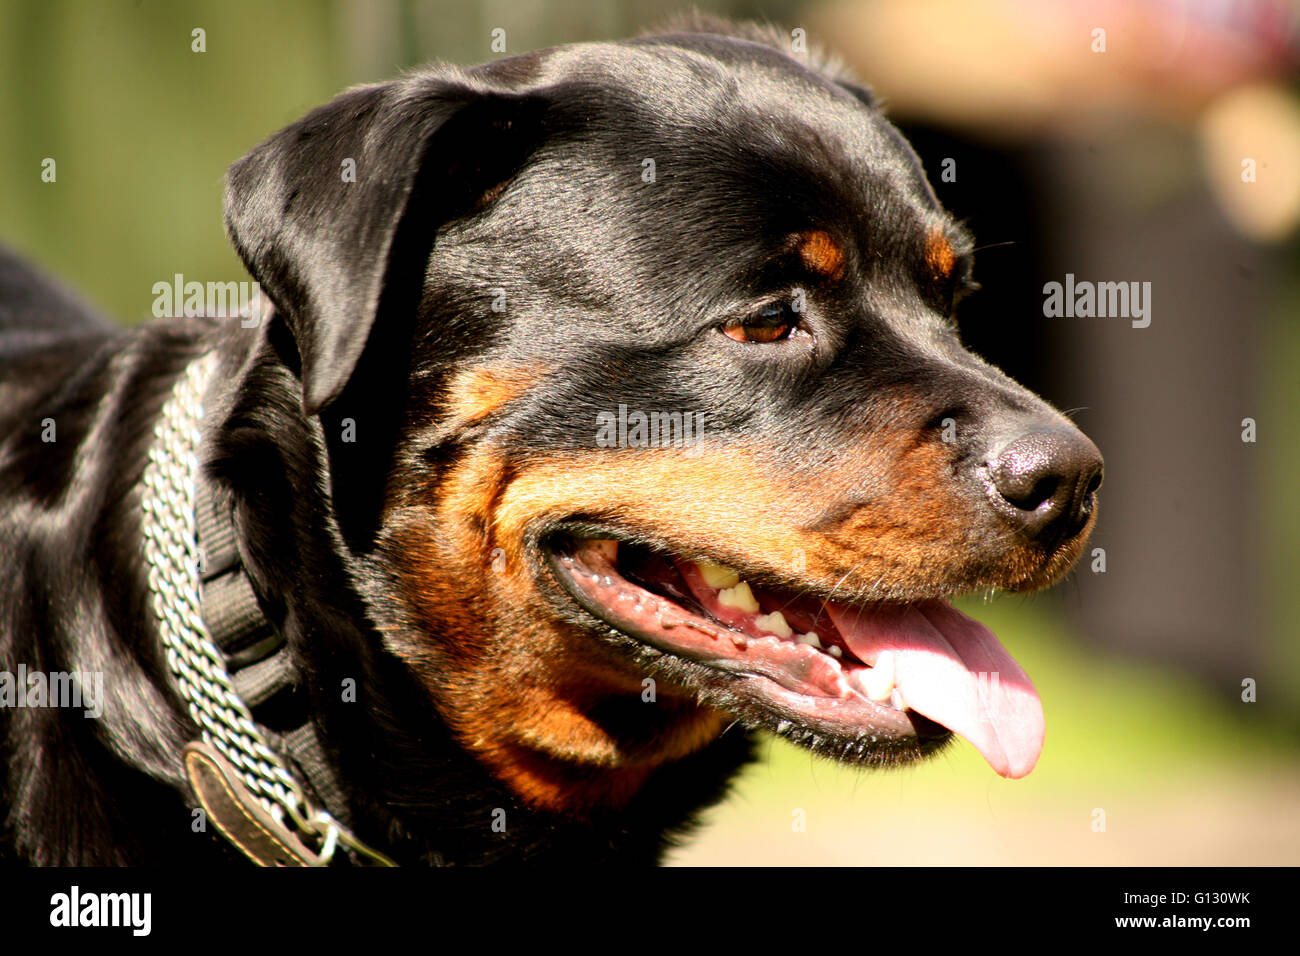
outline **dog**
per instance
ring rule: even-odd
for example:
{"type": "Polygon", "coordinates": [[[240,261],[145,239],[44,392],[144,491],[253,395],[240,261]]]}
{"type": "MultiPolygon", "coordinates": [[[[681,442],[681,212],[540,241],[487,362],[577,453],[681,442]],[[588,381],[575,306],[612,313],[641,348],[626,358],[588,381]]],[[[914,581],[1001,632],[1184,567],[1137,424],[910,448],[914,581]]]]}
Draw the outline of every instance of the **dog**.
{"type": "Polygon", "coordinates": [[[259,144],[228,172],[226,230],[267,304],[242,318],[176,317],[120,331],[12,256],[0,263],[0,642],[4,808],[0,855],[12,863],[106,865],[256,861],[264,865],[557,863],[654,864],[725,791],[765,730],[837,761],[868,767],[901,766],[964,736],[1003,777],[1028,774],[1043,747],[1043,710],[1030,680],[990,632],[946,603],[964,593],[1045,588],[1073,567],[1095,522],[1101,454],[1062,414],[960,345],[953,311],[972,283],[972,240],[938,203],[918,159],[866,88],[820,54],[799,55],[771,28],[697,20],[658,34],[511,56],[468,69],[439,66],[347,92],[259,144]]]}

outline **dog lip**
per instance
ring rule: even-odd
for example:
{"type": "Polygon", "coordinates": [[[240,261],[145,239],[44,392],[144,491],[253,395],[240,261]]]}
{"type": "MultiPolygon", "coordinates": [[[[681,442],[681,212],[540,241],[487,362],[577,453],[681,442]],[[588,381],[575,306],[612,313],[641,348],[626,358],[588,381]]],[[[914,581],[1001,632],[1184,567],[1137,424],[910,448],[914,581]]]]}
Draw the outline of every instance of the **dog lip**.
{"type": "Polygon", "coordinates": [[[941,600],[855,603],[823,600],[757,586],[753,588],[732,568],[665,555],[614,540],[592,539],[576,542],[556,540],[548,551],[553,567],[579,604],[617,631],[656,649],[731,674],[756,702],[837,739],[855,741],[860,748],[902,738],[922,738],[925,728],[909,718],[914,713],[970,741],[999,776],[1018,779],[1032,771],[1042,752],[1044,725],[1041,701],[1028,675],[989,629],[941,600]],[[700,611],[688,609],[693,598],[700,611]]]}
{"type": "MultiPolygon", "coordinates": [[[[571,602],[621,635],[670,658],[702,666],[725,678],[727,694],[747,699],[771,715],[766,723],[779,733],[797,729],[860,745],[865,741],[888,748],[888,741],[914,741],[917,755],[952,737],[951,732],[917,713],[869,700],[850,684],[838,663],[822,651],[776,637],[755,637],[698,614],[626,578],[615,569],[578,567],[574,553],[579,546],[564,547],[563,539],[612,539],[626,545],[629,537],[584,524],[553,533],[540,544],[549,568],[571,602]],[[622,613],[617,606],[638,600],[643,604],[640,614],[622,613]],[[621,600],[617,592],[626,585],[629,589],[621,600]]],[[[701,702],[731,710],[726,704],[710,700],[714,693],[704,688],[701,702]]]]}

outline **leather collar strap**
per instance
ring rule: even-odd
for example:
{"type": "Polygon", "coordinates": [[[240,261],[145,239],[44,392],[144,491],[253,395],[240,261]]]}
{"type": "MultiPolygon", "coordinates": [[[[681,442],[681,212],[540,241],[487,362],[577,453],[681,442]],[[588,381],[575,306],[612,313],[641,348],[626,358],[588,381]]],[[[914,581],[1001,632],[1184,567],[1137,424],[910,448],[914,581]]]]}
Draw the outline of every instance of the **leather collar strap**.
{"type": "Polygon", "coordinates": [[[215,748],[203,742],[190,742],[182,752],[187,778],[207,814],[224,837],[253,861],[264,866],[320,866],[328,863],[327,850],[331,855],[335,845],[323,846],[320,852],[313,851],[289,828],[271,815],[243,784],[238,773],[215,748]]]}
{"type": "Polygon", "coordinates": [[[144,477],[142,497],[145,552],[150,588],[170,670],[201,731],[201,740],[188,743],[182,755],[186,774],[196,797],[220,833],[250,859],[262,866],[321,866],[344,857],[353,863],[396,864],[359,841],[349,830],[347,802],[308,713],[284,638],[268,621],[241,563],[230,498],[200,473],[198,455],[202,402],[216,362],[212,355],[195,360],[182,374],[160,416],[144,477]]]}

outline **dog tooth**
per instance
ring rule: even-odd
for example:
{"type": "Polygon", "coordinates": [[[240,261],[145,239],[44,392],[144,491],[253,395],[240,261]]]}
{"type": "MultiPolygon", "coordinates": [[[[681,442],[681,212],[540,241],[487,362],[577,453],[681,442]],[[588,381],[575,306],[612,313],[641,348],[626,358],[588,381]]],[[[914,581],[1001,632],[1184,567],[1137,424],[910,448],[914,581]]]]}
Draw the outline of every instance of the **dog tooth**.
{"type": "Polygon", "coordinates": [[[819,637],[815,632],[809,632],[797,636],[797,642],[801,644],[809,645],[816,648],[821,649],[822,647],[819,637]]]}
{"type": "Polygon", "coordinates": [[[826,649],[830,655],[835,658],[840,658],[842,654],[841,648],[835,645],[833,645],[826,649]]]}
{"type": "Polygon", "coordinates": [[[907,709],[906,704],[899,690],[895,687],[890,696],[890,703],[896,710],[903,711],[907,709]]]}
{"type": "Polygon", "coordinates": [[[725,607],[734,608],[749,613],[756,613],[761,609],[747,582],[740,581],[736,586],[720,590],[717,597],[718,603],[725,607]]]}
{"type": "Polygon", "coordinates": [[[793,632],[780,610],[770,614],[757,616],[754,624],[761,629],[784,638],[792,637],[793,632]]]}
{"type": "Polygon", "coordinates": [[[895,676],[894,657],[893,652],[885,651],[879,654],[875,666],[866,672],[863,678],[867,695],[872,701],[883,702],[891,698],[891,693],[894,689],[895,676]]]}
{"type": "Polygon", "coordinates": [[[704,580],[711,587],[717,589],[729,588],[735,586],[740,580],[738,573],[732,569],[725,566],[709,562],[697,562],[696,566],[704,580]]]}

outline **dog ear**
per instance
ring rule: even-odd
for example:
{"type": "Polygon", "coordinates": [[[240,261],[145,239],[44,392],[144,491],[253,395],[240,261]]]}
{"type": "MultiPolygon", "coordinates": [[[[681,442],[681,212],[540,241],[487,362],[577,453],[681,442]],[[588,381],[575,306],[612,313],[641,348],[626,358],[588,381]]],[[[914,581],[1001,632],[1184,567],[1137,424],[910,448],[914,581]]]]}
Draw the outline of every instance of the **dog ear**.
{"type": "Polygon", "coordinates": [[[357,366],[381,307],[391,298],[412,309],[418,306],[428,256],[437,226],[481,207],[485,198],[517,171],[537,137],[546,99],[539,95],[492,88],[480,80],[419,74],[399,81],[350,90],[269,138],[232,166],[226,179],[225,212],[227,231],[245,265],[288,324],[297,345],[305,413],[315,415],[339,396],[357,366]]]}

